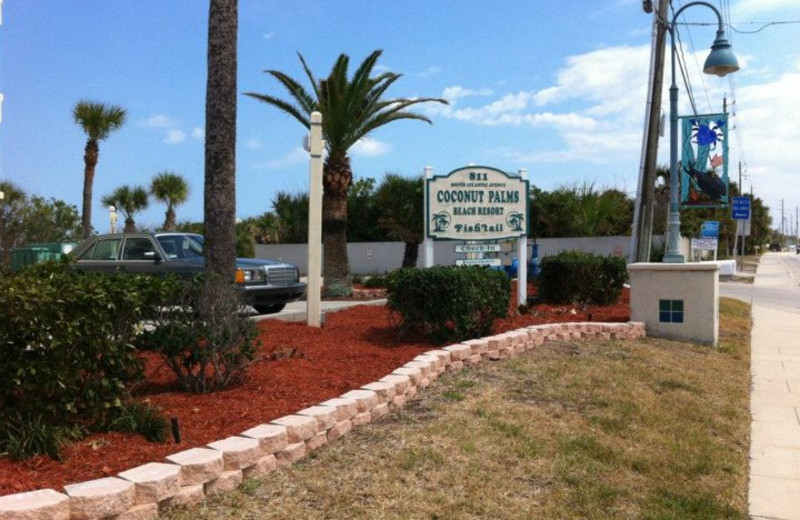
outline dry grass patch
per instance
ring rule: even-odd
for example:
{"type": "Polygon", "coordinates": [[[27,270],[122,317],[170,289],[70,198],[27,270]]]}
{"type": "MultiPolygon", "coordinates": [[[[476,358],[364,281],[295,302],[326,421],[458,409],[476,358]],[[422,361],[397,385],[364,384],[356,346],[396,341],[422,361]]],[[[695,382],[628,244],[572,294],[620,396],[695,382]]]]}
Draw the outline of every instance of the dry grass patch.
{"type": "Polygon", "coordinates": [[[746,519],[749,436],[749,307],[741,302],[723,300],[721,308],[721,346],[717,349],[661,340],[552,343],[513,360],[482,365],[441,379],[403,410],[365,427],[320,450],[293,467],[277,471],[261,481],[248,481],[235,492],[213,499],[190,511],[172,511],[164,516],[175,520],[231,518],[376,519],[530,519],[746,519]]]}

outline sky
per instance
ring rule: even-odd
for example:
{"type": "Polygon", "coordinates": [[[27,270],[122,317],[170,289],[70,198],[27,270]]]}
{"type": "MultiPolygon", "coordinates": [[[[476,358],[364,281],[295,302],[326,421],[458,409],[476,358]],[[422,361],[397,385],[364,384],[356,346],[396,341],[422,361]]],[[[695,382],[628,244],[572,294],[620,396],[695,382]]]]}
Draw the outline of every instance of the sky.
{"type": "MultiPolygon", "coordinates": [[[[636,196],[647,92],[653,15],[643,13],[641,0],[568,1],[558,0],[239,0],[237,151],[237,218],[255,217],[271,209],[276,192],[302,193],[308,190],[308,154],[302,150],[303,127],[290,116],[243,94],[253,92],[289,97],[265,70],[281,70],[309,87],[297,54],[302,54],[317,77],[326,77],[339,53],[350,55],[352,70],[375,49],[384,50],[376,69],[404,74],[387,92],[388,97],[444,97],[451,105],[418,105],[416,109],[434,122],[400,121],[378,129],[351,150],[354,177],[380,179],[388,172],[413,177],[430,165],[438,176],[472,163],[512,172],[525,168],[532,184],[544,190],[588,184],[598,189],[615,188],[636,196]]],[[[0,180],[11,181],[31,195],[62,199],[81,208],[85,135],[72,118],[72,108],[81,99],[123,106],[128,122],[101,144],[94,186],[93,225],[98,232],[109,231],[108,210],[99,200],[121,185],[147,185],[158,172],[171,171],[183,175],[190,184],[190,199],[177,209],[178,221],[203,220],[204,130],[208,1],[200,0],[4,0],[0,32],[0,91],[4,96],[0,126],[0,180]]],[[[725,79],[699,73],[715,34],[713,11],[701,6],[690,7],[680,16],[678,30],[698,113],[721,113],[724,97],[732,114],[729,163],[731,180],[737,180],[741,160],[744,187],[768,204],[776,227],[780,227],[782,202],[789,232],[800,204],[800,108],[800,2],[793,0],[709,0],[729,16],[729,38],[743,68],[725,79]]],[[[155,230],[163,222],[165,206],[153,200],[136,223],[155,230]]],[[[680,113],[691,114],[686,85],[679,81],[680,113]]],[[[658,164],[669,163],[667,137],[660,142],[658,164]]],[[[668,96],[665,91],[661,108],[668,113],[668,96]]],[[[688,0],[672,0],[676,8],[688,0]]]]}

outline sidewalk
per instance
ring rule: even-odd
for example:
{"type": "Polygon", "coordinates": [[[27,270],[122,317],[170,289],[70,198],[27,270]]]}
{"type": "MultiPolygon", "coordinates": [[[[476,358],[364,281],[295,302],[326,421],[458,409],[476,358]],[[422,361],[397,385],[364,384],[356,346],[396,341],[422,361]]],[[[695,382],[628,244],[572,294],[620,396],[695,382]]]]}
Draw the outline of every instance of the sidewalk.
{"type": "MultiPolygon", "coordinates": [[[[298,322],[305,322],[307,317],[306,313],[307,301],[297,301],[289,303],[280,313],[252,316],[251,319],[258,321],[265,319],[277,319],[285,321],[298,322]]],[[[329,312],[334,312],[346,308],[359,305],[385,305],[386,299],[378,299],[376,300],[359,300],[337,301],[330,301],[324,300],[320,302],[320,307],[324,322],[324,315],[329,312]]]]}
{"type": "Polygon", "coordinates": [[[752,386],[751,397],[751,411],[752,415],[750,461],[749,512],[754,520],[800,520],[800,289],[797,282],[782,264],[780,255],[767,254],[761,259],[753,287],[752,313],[753,317],[751,367],[752,386]]]}

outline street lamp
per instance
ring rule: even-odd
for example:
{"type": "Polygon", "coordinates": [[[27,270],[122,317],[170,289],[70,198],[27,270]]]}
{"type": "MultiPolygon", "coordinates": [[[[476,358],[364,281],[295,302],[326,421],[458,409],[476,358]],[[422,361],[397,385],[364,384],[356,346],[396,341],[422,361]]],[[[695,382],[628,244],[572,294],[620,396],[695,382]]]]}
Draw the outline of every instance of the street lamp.
{"type": "Polygon", "coordinates": [[[679,245],[680,230],[679,197],[678,152],[678,89],[676,81],[676,58],[675,35],[677,18],[685,9],[697,5],[703,5],[714,11],[718,20],[718,28],[716,38],[711,47],[711,51],[704,64],[703,72],[721,77],[736,71],[740,68],[737,60],[726,37],[721,15],[717,8],[707,2],[695,1],[687,4],[676,11],[668,28],[671,39],[671,45],[672,81],[670,89],[670,203],[668,223],[668,245],[662,262],[669,263],[683,263],[685,260],[679,245]]]}

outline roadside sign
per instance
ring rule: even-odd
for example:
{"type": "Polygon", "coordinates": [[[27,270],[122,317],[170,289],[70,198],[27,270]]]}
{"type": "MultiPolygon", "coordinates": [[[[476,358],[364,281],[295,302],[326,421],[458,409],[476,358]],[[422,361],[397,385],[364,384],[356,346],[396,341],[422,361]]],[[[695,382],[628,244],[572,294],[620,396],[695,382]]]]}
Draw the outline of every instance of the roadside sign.
{"type": "Polygon", "coordinates": [[[498,267],[502,265],[501,260],[497,258],[486,258],[482,259],[462,259],[456,260],[456,266],[487,266],[498,267]]]}
{"type": "Polygon", "coordinates": [[[714,238],[703,238],[699,239],[691,239],[691,249],[699,251],[716,251],[718,246],[718,240],[714,238]]]}
{"type": "Polygon", "coordinates": [[[475,253],[496,252],[500,252],[501,248],[500,244],[459,244],[455,246],[455,253],[475,253]]]}
{"type": "Polygon", "coordinates": [[[700,236],[702,238],[713,238],[715,239],[719,237],[719,221],[706,221],[701,225],[700,236]]]}
{"type": "Polygon", "coordinates": [[[733,197],[731,207],[732,215],[732,219],[737,220],[746,220],[750,219],[751,209],[751,204],[750,197],[733,197]]]}

